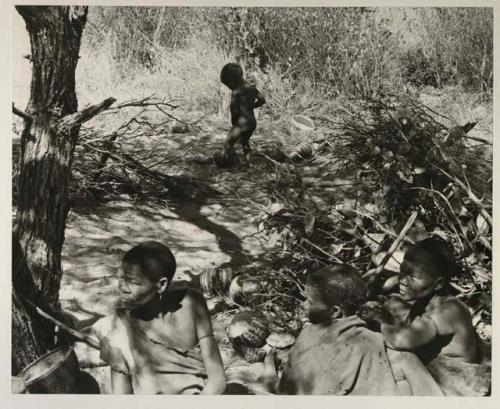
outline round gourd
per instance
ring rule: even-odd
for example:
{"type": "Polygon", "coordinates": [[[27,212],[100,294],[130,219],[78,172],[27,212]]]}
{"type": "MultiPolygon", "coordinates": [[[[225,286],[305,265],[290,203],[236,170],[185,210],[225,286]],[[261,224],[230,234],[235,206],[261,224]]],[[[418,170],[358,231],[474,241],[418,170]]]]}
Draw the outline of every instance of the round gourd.
{"type": "Polygon", "coordinates": [[[234,316],[227,329],[227,336],[231,344],[237,353],[243,356],[251,362],[259,361],[265,355],[259,350],[266,344],[266,340],[269,335],[268,321],[262,314],[256,311],[244,311],[238,313],[234,316]]]}
{"type": "Polygon", "coordinates": [[[242,349],[240,355],[242,355],[245,360],[250,363],[253,363],[263,361],[266,355],[266,351],[263,347],[258,348],[254,348],[242,346],[241,349],[242,349]]]}
{"type": "Polygon", "coordinates": [[[301,160],[311,158],[313,155],[313,150],[312,145],[306,142],[301,142],[295,149],[291,154],[290,157],[294,160],[301,160]]]}
{"type": "Polygon", "coordinates": [[[224,295],[228,290],[232,280],[233,276],[232,270],[228,268],[212,268],[214,269],[205,270],[200,276],[200,285],[203,292],[212,295],[224,295]]]}
{"type": "Polygon", "coordinates": [[[298,130],[303,131],[313,131],[315,128],[314,121],[313,123],[312,119],[304,115],[294,115],[291,120],[292,126],[298,130]]]}
{"type": "Polygon", "coordinates": [[[229,290],[229,296],[235,303],[244,305],[253,301],[256,301],[256,297],[259,298],[259,295],[264,294],[267,290],[268,283],[260,277],[254,277],[247,274],[243,274],[234,278],[230,285],[229,290]]]}

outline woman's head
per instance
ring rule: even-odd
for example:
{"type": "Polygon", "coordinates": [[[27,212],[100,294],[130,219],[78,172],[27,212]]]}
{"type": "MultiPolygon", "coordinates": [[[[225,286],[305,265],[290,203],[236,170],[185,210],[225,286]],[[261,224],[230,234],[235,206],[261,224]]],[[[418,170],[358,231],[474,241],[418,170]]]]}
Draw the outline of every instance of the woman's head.
{"type": "Polygon", "coordinates": [[[160,295],[167,289],[173,278],[176,268],[176,263],[175,258],[169,248],[159,242],[149,241],[140,244],[134,247],[125,254],[121,264],[119,278],[119,285],[121,300],[125,307],[136,307],[144,304],[151,300],[156,294],[160,295]]]}
{"type": "Polygon", "coordinates": [[[351,315],[355,313],[360,305],[366,300],[366,286],[365,282],[358,271],[354,267],[343,264],[336,265],[320,268],[309,273],[306,279],[306,307],[310,319],[312,323],[330,323],[332,318],[351,315]]]}
{"type": "Polygon", "coordinates": [[[232,90],[237,88],[243,81],[243,71],[240,65],[235,63],[228,63],[223,67],[221,71],[220,78],[221,82],[232,90]]]}
{"type": "Polygon", "coordinates": [[[440,239],[430,238],[418,242],[413,245],[407,250],[400,268],[400,294],[402,298],[408,301],[424,298],[445,287],[448,283],[451,277],[457,273],[458,267],[449,244],[440,239]]]}

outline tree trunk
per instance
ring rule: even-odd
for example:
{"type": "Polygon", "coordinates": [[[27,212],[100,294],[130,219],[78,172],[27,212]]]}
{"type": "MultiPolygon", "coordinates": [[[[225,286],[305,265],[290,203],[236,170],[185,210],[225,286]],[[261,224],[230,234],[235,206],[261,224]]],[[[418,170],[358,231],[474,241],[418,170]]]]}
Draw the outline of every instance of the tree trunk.
{"type": "Polygon", "coordinates": [[[111,98],[77,113],[77,100],[75,90],[75,74],[82,32],[86,21],[87,7],[73,6],[69,7],[17,6],[18,11],[25,21],[31,44],[32,75],[30,99],[25,113],[18,110],[13,111],[25,119],[25,127],[21,140],[21,160],[19,182],[18,205],[14,228],[14,240],[20,244],[20,254],[14,260],[20,268],[13,268],[13,334],[12,371],[17,371],[54,346],[54,328],[39,317],[23,303],[23,297],[28,297],[43,308],[56,313],[59,309],[58,297],[61,278],[61,252],[64,240],[65,225],[68,212],[68,189],[70,180],[72,159],[81,124],[112,104],[115,100],[111,98]]]}

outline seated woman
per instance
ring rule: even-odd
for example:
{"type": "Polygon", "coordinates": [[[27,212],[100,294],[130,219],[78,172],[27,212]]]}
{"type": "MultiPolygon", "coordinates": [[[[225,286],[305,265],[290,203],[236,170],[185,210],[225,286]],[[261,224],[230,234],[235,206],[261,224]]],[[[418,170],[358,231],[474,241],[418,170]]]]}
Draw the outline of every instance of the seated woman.
{"type": "Polygon", "coordinates": [[[365,300],[366,289],[364,280],[356,269],[350,266],[341,264],[318,269],[309,274],[306,280],[306,307],[312,325],[305,327],[300,334],[290,352],[288,362],[279,381],[277,378],[271,353],[266,359],[264,372],[260,379],[260,383],[276,390],[280,394],[329,395],[388,395],[411,394],[442,395],[439,388],[415,356],[410,356],[414,365],[414,375],[420,378],[417,391],[407,386],[402,388],[391,367],[381,335],[368,329],[363,321],[354,315],[358,308],[365,300]]]}
{"type": "Polygon", "coordinates": [[[121,307],[112,315],[102,319],[94,325],[94,332],[100,340],[101,358],[111,366],[112,393],[157,394],[221,394],[225,388],[225,377],[219,349],[213,335],[211,322],[205,302],[201,295],[191,290],[167,290],[175,273],[176,265],[174,256],[166,246],[157,242],[146,242],[136,246],[126,253],[121,264],[119,282],[121,307]]]}
{"type": "Polygon", "coordinates": [[[441,240],[432,238],[418,242],[409,248],[400,267],[400,295],[397,302],[393,296],[380,308],[374,308],[360,315],[367,321],[375,321],[379,323],[381,332],[387,345],[394,350],[414,352],[419,356],[446,395],[476,396],[487,395],[491,384],[490,352],[473,327],[471,315],[466,305],[449,293],[448,282],[458,269],[449,245],[441,240]],[[403,319],[394,319],[395,314],[403,317],[403,319]],[[389,315],[383,312],[392,309],[389,315]],[[388,302],[393,307],[387,308],[388,302]]]}

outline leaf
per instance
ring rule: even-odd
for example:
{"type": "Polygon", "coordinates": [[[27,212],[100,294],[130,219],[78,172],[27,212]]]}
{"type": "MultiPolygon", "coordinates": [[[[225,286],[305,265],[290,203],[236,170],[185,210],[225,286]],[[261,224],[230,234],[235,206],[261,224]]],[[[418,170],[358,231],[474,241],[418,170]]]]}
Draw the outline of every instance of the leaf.
{"type": "Polygon", "coordinates": [[[269,207],[269,212],[271,215],[275,215],[285,209],[285,206],[281,203],[277,202],[273,202],[269,207]]]}
{"type": "Polygon", "coordinates": [[[305,222],[305,226],[304,229],[306,234],[309,235],[311,234],[314,228],[315,220],[315,216],[313,215],[309,215],[311,216],[308,216],[305,222]]]}
{"type": "Polygon", "coordinates": [[[408,183],[413,183],[413,177],[410,175],[406,176],[404,172],[400,171],[397,172],[397,173],[400,179],[407,182],[408,183]]]}
{"type": "Polygon", "coordinates": [[[336,255],[340,253],[344,247],[344,244],[342,243],[338,244],[332,244],[330,247],[330,252],[332,255],[336,255]]]}
{"type": "Polygon", "coordinates": [[[382,153],[382,157],[386,160],[388,160],[392,158],[393,158],[394,155],[392,151],[388,150],[389,151],[386,151],[382,153]]]}
{"type": "Polygon", "coordinates": [[[385,291],[389,291],[396,287],[399,283],[399,275],[396,275],[389,277],[384,283],[382,287],[383,290],[385,291]]]}
{"type": "Polygon", "coordinates": [[[489,231],[489,225],[488,223],[482,214],[478,214],[477,218],[476,219],[476,225],[479,233],[482,234],[487,234],[489,231]]]}
{"type": "Polygon", "coordinates": [[[379,211],[379,210],[375,204],[371,203],[367,203],[363,206],[365,210],[365,211],[369,213],[369,214],[376,215],[379,211]]]}
{"type": "Polygon", "coordinates": [[[275,232],[272,232],[267,243],[267,246],[271,248],[272,247],[274,247],[277,243],[281,236],[281,234],[277,231],[273,231],[275,232]]]}

